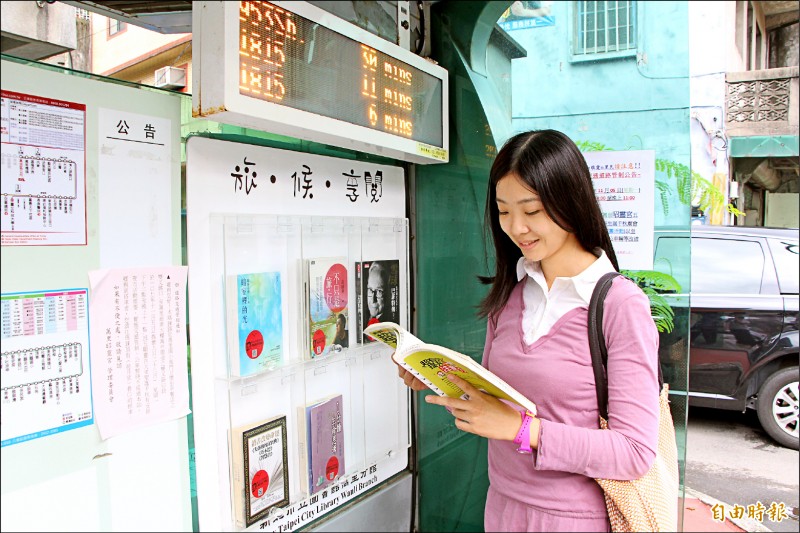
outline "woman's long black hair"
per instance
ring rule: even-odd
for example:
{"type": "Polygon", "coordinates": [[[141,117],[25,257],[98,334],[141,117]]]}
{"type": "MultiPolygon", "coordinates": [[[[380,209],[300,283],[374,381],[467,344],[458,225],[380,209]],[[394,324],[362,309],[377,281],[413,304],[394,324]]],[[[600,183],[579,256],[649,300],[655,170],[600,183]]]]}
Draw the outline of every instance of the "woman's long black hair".
{"type": "Polygon", "coordinates": [[[527,188],[538,195],[546,213],[559,227],[575,235],[581,246],[590,253],[597,247],[603,249],[616,270],[620,269],[594,190],[588,165],[576,144],[564,134],[555,130],[548,129],[525,132],[516,135],[507,140],[497,155],[490,171],[484,223],[491,235],[495,250],[496,266],[495,275],[480,278],[483,283],[491,284],[491,288],[479,306],[479,315],[483,317],[496,315],[506,303],[517,281],[516,267],[522,252],[509,236],[505,234],[499,223],[499,213],[496,201],[496,186],[499,181],[510,174],[518,176],[527,188]]]}

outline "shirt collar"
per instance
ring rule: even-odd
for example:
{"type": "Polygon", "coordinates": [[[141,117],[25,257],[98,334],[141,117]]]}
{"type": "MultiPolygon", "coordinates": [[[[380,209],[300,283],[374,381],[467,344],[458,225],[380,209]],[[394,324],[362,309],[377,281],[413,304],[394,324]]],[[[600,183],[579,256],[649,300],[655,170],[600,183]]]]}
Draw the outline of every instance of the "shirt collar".
{"type": "MultiPolygon", "coordinates": [[[[560,278],[571,281],[576,291],[581,298],[588,305],[590,301],[592,293],[597,282],[604,274],[615,270],[605,251],[598,247],[594,249],[594,253],[598,258],[582,272],[577,275],[570,278],[560,278]]],[[[544,288],[546,288],[546,283],[538,261],[527,261],[524,256],[519,258],[517,265],[517,278],[519,282],[527,275],[544,288]]]]}
{"type": "MultiPolygon", "coordinates": [[[[526,261],[524,256],[521,256],[518,261],[516,268],[517,276],[517,280],[520,281],[527,275],[526,268],[526,261]]],[[[538,262],[536,264],[538,267],[538,262]]]]}
{"type": "Polygon", "coordinates": [[[596,284],[603,275],[609,272],[615,271],[613,265],[606,255],[605,251],[599,248],[595,248],[594,253],[599,256],[593,263],[582,272],[576,276],[572,278],[576,290],[582,299],[589,304],[596,284]]]}

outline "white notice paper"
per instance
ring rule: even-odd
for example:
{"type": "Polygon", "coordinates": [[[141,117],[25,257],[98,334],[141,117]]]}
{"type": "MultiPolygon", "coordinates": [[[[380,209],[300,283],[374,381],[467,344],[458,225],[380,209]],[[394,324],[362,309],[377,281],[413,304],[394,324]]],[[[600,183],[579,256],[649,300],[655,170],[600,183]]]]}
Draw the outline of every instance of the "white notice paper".
{"type": "Polygon", "coordinates": [[[169,119],[111,109],[100,108],[98,112],[99,174],[98,190],[100,223],[98,231],[100,247],[100,264],[104,267],[145,267],[153,257],[171,258],[173,247],[173,220],[179,220],[173,214],[177,208],[171,192],[173,162],[172,157],[171,123],[169,119]]]}
{"type": "Polygon", "coordinates": [[[586,152],[583,155],[589,167],[596,195],[616,254],[620,269],[639,270],[652,270],[653,258],[655,167],[655,150],[640,150],[638,151],[608,151],[586,152]]]}
{"type": "Polygon", "coordinates": [[[149,268],[98,270],[89,272],[90,288],[90,339],[93,350],[92,386],[96,421],[101,437],[105,439],[133,429],[179,418],[189,413],[186,324],[186,295],[187,266],[167,266],[149,268]]]}

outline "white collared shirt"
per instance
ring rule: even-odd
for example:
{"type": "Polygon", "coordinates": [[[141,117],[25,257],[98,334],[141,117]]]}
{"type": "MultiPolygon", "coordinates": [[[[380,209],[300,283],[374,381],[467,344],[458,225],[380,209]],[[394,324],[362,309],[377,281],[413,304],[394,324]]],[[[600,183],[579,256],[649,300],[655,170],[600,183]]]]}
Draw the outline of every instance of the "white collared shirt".
{"type": "Polygon", "coordinates": [[[546,281],[538,261],[528,261],[522,256],[517,263],[517,276],[520,281],[527,276],[523,292],[524,307],[522,321],[525,342],[529,345],[548,333],[558,320],[571,310],[581,307],[588,307],[594,287],[601,276],[616,270],[602,249],[596,247],[594,251],[598,259],[578,275],[571,277],[557,277],[554,281],[552,287],[548,290],[546,281]]]}

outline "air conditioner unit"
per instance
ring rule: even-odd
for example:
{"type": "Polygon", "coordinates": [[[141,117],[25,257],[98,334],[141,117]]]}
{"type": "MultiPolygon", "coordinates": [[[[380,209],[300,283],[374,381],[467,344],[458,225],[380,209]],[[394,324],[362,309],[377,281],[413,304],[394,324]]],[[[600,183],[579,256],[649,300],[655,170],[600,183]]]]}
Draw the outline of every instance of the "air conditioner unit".
{"type": "Polygon", "coordinates": [[[154,86],[159,88],[170,89],[183,89],[186,85],[186,69],[182,68],[171,67],[167,66],[156,70],[155,75],[154,86]]]}

